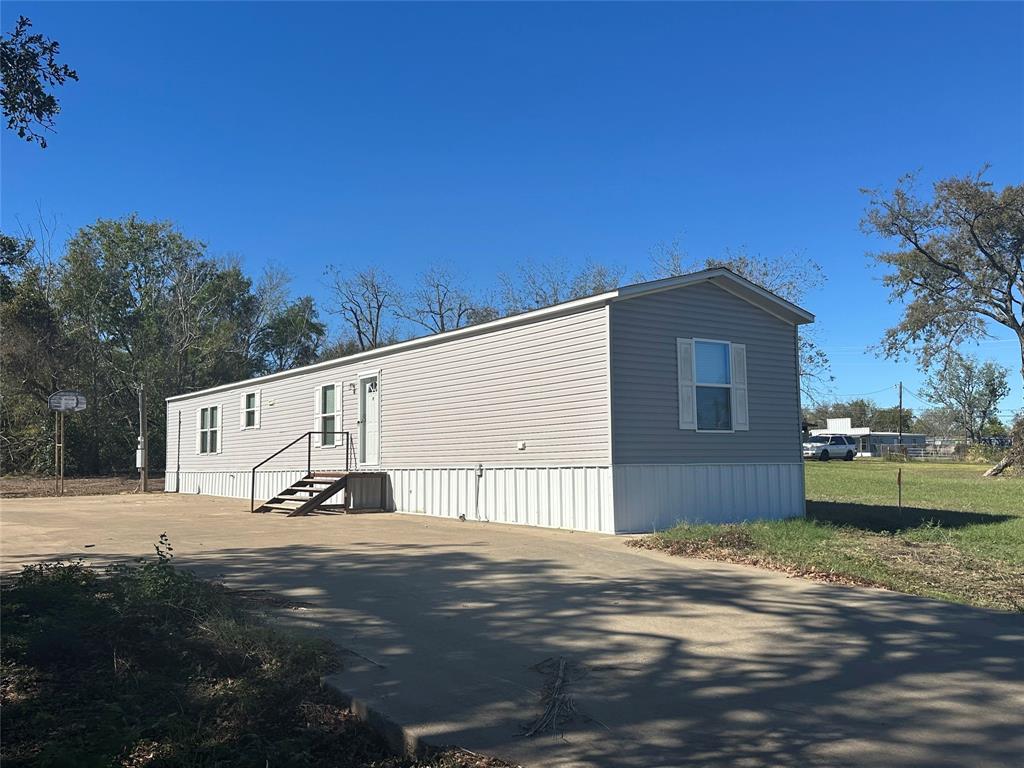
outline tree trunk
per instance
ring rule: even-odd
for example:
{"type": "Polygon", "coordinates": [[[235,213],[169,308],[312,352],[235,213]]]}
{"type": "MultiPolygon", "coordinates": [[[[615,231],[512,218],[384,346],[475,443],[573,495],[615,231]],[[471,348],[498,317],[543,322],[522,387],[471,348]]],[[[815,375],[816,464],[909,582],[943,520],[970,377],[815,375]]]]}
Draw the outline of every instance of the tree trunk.
{"type": "Polygon", "coordinates": [[[999,475],[1007,468],[1013,464],[1013,458],[1011,454],[1007,454],[1000,462],[985,472],[983,476],[986,477],[994,477],[999,475]]]}
{"type": "Polygon", "coordinates": [[[1024,414],[1020,414],[1015,421],[1010,431],[1010,447],[1003,459],[996,465],[984,473],[984,477],[993,477],[997,476],[1010,466],[1018,465],[1024,465],[1024,414]]]}

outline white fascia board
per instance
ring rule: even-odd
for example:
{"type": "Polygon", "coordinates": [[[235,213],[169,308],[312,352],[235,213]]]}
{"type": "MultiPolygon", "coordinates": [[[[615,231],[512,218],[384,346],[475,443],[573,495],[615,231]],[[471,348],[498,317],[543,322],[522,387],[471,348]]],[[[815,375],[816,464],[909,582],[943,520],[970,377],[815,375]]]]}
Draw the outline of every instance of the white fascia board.
{"type": "Polygon", "coordinates": [[[641,296],[696,284],[702,282],[710,282],[792,324],[812,323],[815,319],[813,314],[749,281],[726,268],[719,267],[624,287],[619,289],[614,300],[626,300],[641,296]]]}

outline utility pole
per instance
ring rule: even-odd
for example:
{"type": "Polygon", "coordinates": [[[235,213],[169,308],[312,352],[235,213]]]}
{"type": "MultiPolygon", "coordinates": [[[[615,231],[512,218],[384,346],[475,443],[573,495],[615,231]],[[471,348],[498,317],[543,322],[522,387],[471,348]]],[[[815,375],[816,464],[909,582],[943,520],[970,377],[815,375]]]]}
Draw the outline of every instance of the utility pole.
{"type": "Polygon", "coordinates": [[[903,430],[903,384],[901,380],[899,383],[899,395],[898,418],[898,444],[902,446],[903,430]]]}
{"type": "Polygon", "coordinates": [[[148,433],[146,415],[146,406],[144,386],[140,384],[138,392],[139,410],[139,441],[137,463],[140,473],[141,492],[146,492],[148,489],[148,462],[147,453],[148,433]]]}

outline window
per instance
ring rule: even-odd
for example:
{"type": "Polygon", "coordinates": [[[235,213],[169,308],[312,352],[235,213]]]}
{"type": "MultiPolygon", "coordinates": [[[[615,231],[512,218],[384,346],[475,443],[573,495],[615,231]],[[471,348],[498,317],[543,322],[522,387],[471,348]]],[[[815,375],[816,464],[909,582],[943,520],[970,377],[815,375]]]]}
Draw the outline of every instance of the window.
{"type": "Polygon", "coordinates": [[[321,388],[319,408],[320,415],[321,447],[331,447],[335,446],[336,416],[336,400],[337,394],[335,385],[326,385],[321,388]]]}
{"type": "Polygon", "coordinates": [[[730,344],[722,342],[694,341],[694,369],[697,430],[702,431],[732,431],[730,344]]]}
{"type": "Polygon", "coordinates": [[[240,408],[240,429],[245,430],[260,428],[261,393],[258,389],[257,391],[243,393],[241,397],[240,408]]]}
{"type": "Polygon", "coordinates": [[[212,406],[200,409],[199,424],[199,454],[205,454],[218,453],[219,443],[219,406],[212,406]]]}
{"type": "Polygon", "coordinates": [[[721,432],[748,431],[750,427],[747,396],[747,382],[746,344],[686,338],[677,338],[678,413],[680,430],[693,430],[703,432],[721,432]]]}

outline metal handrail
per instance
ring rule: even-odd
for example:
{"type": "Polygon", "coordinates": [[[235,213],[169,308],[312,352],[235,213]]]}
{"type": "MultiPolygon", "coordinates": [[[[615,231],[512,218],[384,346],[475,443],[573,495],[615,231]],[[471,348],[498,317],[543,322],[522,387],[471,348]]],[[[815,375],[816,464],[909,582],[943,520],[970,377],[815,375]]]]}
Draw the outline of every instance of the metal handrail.
{"type": "Polygon", "coordinates": [[[350,463],[350,433],[346,431],[339,431],[313,430],[303,434],[253,467],[251,471],[251,513],[255,508],[255,497],[256,471],[262,466],[278,456],[282,453],[298,443],[303,439],[307,439],[307,475],[311,473],[312,435],[318,435],[322,438],[328,434],[345,436],[345,472],[349,471],[350,463]]]}

